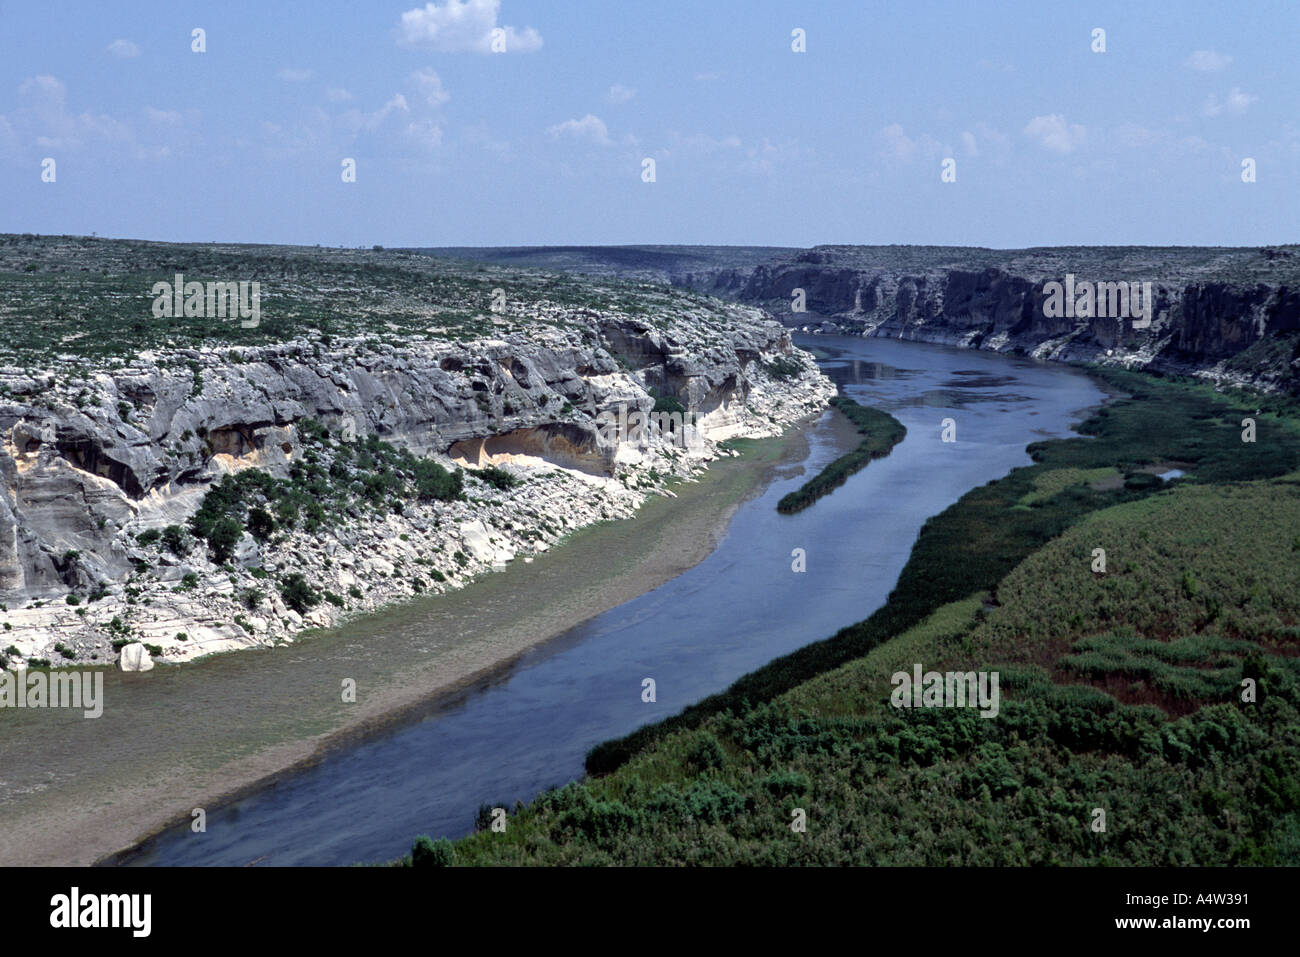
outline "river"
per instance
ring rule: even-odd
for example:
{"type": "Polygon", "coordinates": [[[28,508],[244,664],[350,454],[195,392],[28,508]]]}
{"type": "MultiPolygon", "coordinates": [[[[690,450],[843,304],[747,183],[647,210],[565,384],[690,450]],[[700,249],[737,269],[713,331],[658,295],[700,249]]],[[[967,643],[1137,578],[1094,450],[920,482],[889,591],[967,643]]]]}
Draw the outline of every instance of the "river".
{"type": "MultiPolygon", "coordinates": [[[[799,339],[850,397],[891,412],[909,428],[906,439],[887,457],[869,465],[831,495],[792,517],[776,513],[775,502],[843,450],[844,424],[828,415],[810,431],[805,470],[777,469],[763,491],[740,506],[716,549],[704,560],[665,584],[575,627],[408,721],[327,752],[319,761],[223,806],[207,809],[204,833],[181,824],[162,832],[119,860],[136,865],[339,865],[390,859],[407,852],[416,835],[456,837],[469,832],[480,804],[511,805],[581,776],[585,752],[593,745],[679,711],[770,660],[867,617],[887,599],[923,523],[969,490],[1030,462],[1024,446],[1040,439],[1066,436],[1085,410],[1105,398],[1087,377],[1068,367],[978,352],[888,340],[808,335],[799,339]],[[940,440],[945,418],[956,423],[956,442],[940,440]],[[656,701],[642,701],[644,678],[655,679],[656,701]],[[793,550],[806,553],[806,572],[792,570],[793,550]]],[[[473,630],[473,622],[406,615],[391,625],[409,641],[448,627],[473,630]]],[[[383,617],[368,623],[367,647],[378,653],[386,639],[383,617]]],[[[288,652],[307,663],[315,653],[310,641],[288,652]]],[[[192,679],[174,707],[194,708],[192,679]]],[[[218,660],[198,665],[215,673],[230,666],[218,660]]],[[[168,681],[150,690],[166,697],[168,681]]]]}

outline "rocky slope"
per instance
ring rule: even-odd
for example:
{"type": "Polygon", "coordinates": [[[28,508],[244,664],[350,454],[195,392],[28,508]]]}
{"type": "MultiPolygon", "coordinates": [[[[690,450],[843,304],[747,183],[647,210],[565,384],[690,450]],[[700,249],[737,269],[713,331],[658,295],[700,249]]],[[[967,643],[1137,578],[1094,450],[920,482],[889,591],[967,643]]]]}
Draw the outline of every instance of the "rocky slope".
{"type": "Polygon", "coordinates": [[[704,247],[698,246],[485,248],[448,251],[477,261],[556,269],[579,274],[650,278],[714,295],[764,306],[786,325],[818,331],[902,338],[1070,361],[1085,361],[1202,377],[1218,384],[1300,392],[1300,247],[1240,248],[1190,247],[1048,247],[1008,251],[970,247],[836,245],[801,250],[766,247],[704,247]],[[1045,284],[1064,281],[1068,274],[1085,283],[1150,283],[1155,303],[1150,327],[1138,328],[1113,316],[1081,318],[1047,315],[1045,284]],[[805,292],[806,312],[792,312],[792,292],[805,292]]]}
{"type": "Polygon", "coordinates": [[[563,282],[500,271],[466,277],[461,267],[368,253],[175,246],[13,237],[0,244],[0,302],[11,320],[32,330],[13,344],[0,373],[0,642],[7,665],[112,662],[137,642],[167,661],[288,640],[301,630],[418,594],[454,588],[494,565],[538,553],[583,524],[628,515],[675,477],[689,477],[727,450],[718,443],[730,437],[768,435],[823,407],[835,389],[781,327],[756,309],[664,289],[609,285],[605,301],[577,300],[563,282]],[[178,266],[213,276],[219,267],[281,290],[263,309],[282,324],[245,331],[228,322],[194,342],[185,322],[140,324],[152,279],[178,266]],[[234,512],[242,525],[226,556],[196,535],[192,517],[226,475],[255,475],[234,512]],[[432,459],[463,478],[463,496],[416,495],[416,459],[432,459]],[[656,410],[682,410],[684,421],[628,430],[612,423],[656,410]],[[78,285],[102,279],[118,291],[106,312],[78,285]],[[321,289],[335,288],[328,332],[321,332],[321,289]],[[338,301],[348,294],[365,321],[348,324],[338,301]],[[511,294],[489,310],[489,293],[505,288],[511,294]],[[93,328],[95,350],[76,340],[93,328]],[[455,323],[431,323],[452,310],[455,323]]]}
{"type": "Polygon", "coordinates": [[[679,284],[765,306],[786,324],[818,331],[891,337],[1008,352],[1063,361],[1084,361],[1201,377],[1219,383],[1289,391],[1300,389],[1300,248],[1233,249],[1128,247],[1091,247],[1000,250],[931,247],[859,247],[827,246],[784,256],[754,268],[681,274],[679,284]],[[1068,274],[1083,282],[1149,283],[1154,301],[1150,327],[1140,328],[1115,316],[1080,318],[1048,315],[1046,283],[1063,282],[1068,274]],[[807,313],[791,312],[795,289],[805,290],[807,313]]]}

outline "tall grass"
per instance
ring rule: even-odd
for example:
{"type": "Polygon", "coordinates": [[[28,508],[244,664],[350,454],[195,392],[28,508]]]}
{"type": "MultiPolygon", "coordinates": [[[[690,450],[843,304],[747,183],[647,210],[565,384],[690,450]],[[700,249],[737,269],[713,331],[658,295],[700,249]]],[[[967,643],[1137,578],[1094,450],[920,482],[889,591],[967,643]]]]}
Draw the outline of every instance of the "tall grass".
{"type": "Polygon", "coordinates": [[[782,497],[777,505],[777,510],[785,515],[801,511],[845,483],[848,478],[874,460],[885,456],[905,437],[907,429],[897,419],[885,412],[860,405],[852,399],[844,396],[835,396],[830,403],[850,419],[863,439],[856,448],[828,464],[815,476],[798,489],[782,497]]]}

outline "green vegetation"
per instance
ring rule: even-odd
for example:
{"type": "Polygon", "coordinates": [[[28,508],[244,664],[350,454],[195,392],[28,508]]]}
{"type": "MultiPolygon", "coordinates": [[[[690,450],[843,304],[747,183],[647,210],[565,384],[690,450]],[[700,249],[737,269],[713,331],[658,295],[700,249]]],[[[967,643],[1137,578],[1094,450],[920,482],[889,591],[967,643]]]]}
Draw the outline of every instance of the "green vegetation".
{"type": "Polygon", "coordinates": [[[476,477],[499,490],[508,490],[520,484],[520,479],[510,472],[495,466],[488,466],[471,473],[476,477]]]}
{"type": "Polygon", "coordinates": [[[182,557],[189,553],[189,541],[183,528],[175,524],[166,526],[162,531],[161,538],[162,545],[177,556],[182,557]]]}
{"type": "Polygon", "coordinates": [[[797,377],[803,373],[803,367],[799,362],[793,359],[783,357],[770,361],[761,361],[760,365],[770,377],[780,380],[786,380],[797,377]]]}
{"type": "Polygon", "coordinates": [[[414,843],[409,861],[411,867],[442,867],[451,866],[455,860],[455,852],[452,844],[444,838],[434,842],[427,836],[420,836],[414,843]]]}
{"type": "Polygon", "coordinates": [[[905,437],[906,429],[897,419],[882,411],[862,406],[846,396],[835,396],[830,403],[850,419],[863,439],[855,449],[830,463],[799,489],[784,496],[777,504],[777,511],[786,514],[792,514],[810,506],[818,499],[832,492],[846,481],[849,476],[862,469],[873,460],[884,457],[905,437]]]}
{"type": "Polygon", "coordinates": [[[299,614],[305,614],[322,600],[322,596],[305,578],[301,573],[294,572],[286,574],[279,583],[279,591],[286,605],[299,614]]]}
{"type": "MultiPolygon", "coordinates": [[[[259,468],[246,469],[213,485],[188,523],[193,534],[208,544],[213,562],[228,563],[245,528],[259,541],[268,541],[276,530],[299,527],[310,533],[340,525],[365,508],[380,514],[401,511],[407,501],[452,501],[463,497],[463,476],[460,470],[449,471],[437,463],[385,442],[373,435],[353,442],[332,441],[324,428],[311,419],[297,423],[304,455],[290,465],[287,478],[278,478],[259,468]]],[[[498,487],[510,487],[518,480],[501,469],[486,469],[476,474],[498,487]]],[[[162,541],[174,551],[183,546],[180,527],[170,526],[162,532],[162,541]]]]}
{"type": "MultiPolygon", "coordinates": [[[[412,250],[166,243],[84,237],[0,234],[0,296],[10,334],[0,346],[0,364],[31,369],[76,353],[76,365],[116,358],[128,359],[150,350],[230,348],[229,361],[238,361],[238,348],[309,340],[339,356],[422,339],[462,340],[520,332],[540,324],[572,329],[575,319],[594,311],[604,319],[630,318],[646,326],[666,325],[670,318],[693,311],[719,318],[719,302],[683,289],[605,278],[580,278],[509,267],[468,268],[466,264],[412,250]],[[173,283],[178,272],[188,281],[260,281],[261,321],[250,329],[229,318],[201,316],[154,317],[154,283],[173,283]],[[494,287],[509,289],[505,312],[490,311],[494,287]]],[[[204,381],[200,363],[191,359],[191,396],[203,393],[204,381]]],[[[125,402],[116,413],[128,422],[134,410],[125,402]]]]}
{"type": "Polygon", "coordinates": [[[971,492],[927,523],[888,603],[869,619],[770,664],[680,715],[592,750],[587,767],[598,776],[547,793],[515,812],[505,833],[480,832],[454,845],[458,864],[677,864],[1138,865],[1298,864],[1300,852],[1300,567],[1293,557],[1300,520],[1300,429],[1296,420],[1194,386],[1109,371],[1100,375],[1133,396],[1102,409],[1081,428],[1092,438],[1034,443],[1034,464],[971,492]],[[973,709],[894,709],[889,676],[918,662],[928,670],[997,671],[1001,678],[1001,711],[993,720],[973,709]],[[1170,486],[1126,485],[1114,479],[1161,462],[1183,462],[1192,476],[1170,486]],[[1241,418],[1256,418],[1257,443],[1241,442],[1241,418]],[[790,829],[795,808],[807,813],[807,833],[790,829]],[[1104,833],[1092,829],[1098,807],[1107,815],[1104,833]],[[1095,571],[1096,548],[1105,548],[1106,571],[1095,571]]]}

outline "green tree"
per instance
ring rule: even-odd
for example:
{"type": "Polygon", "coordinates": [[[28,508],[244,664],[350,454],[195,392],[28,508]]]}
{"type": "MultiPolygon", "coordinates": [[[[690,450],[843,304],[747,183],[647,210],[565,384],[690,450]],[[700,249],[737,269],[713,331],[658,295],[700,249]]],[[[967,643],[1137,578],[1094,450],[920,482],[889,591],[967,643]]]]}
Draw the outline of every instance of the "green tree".
{"type": "Polygon", "coordinates": [[[226,517],[220,519],[213,524],[208,534],[207,539],[213,561],[218,564],[226,564],[232,556],[234,548],[242,536],[243,532],[238,522],[232,518],[226,517]]]}
{"type": "Polygon", "coordinates": [[[275,522],[270,513],[259,507],[249,508],[248,517],[248,529],[251,535],[260,542],[264,542],[269,538],[275,527],[275,522]]]}
{"type": "Polygon", "coordinates": [[[280,593],[286,605],[298,613],[303,614],[319,603],[321,596],[310,584],[301,573],[294,572],[286,575],[279,584],[280,593]]]}
{"type": "Polygon", "coordinates": [[[411,855],[413,867],[444,867],[451,866],[455,859],[455,853],[451,842],[444,838],[434,841],[427,836],[419,836],[413,846],[411,855]]]}

